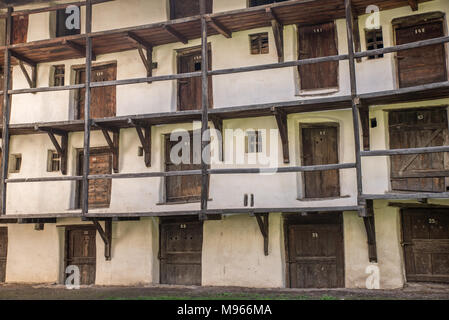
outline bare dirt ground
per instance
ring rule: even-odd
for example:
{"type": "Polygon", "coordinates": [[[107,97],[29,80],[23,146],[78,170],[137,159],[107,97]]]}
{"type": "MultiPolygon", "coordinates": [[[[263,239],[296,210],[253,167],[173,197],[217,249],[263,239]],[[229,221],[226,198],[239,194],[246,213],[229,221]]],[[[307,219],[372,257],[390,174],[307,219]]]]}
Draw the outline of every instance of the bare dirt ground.
{"type": "Polygon", "coordinates": [[[0,299],[39,300],[112,300],[116,299],[135,300],[239,300],[366,300],[449,300],[449,285],[425,284],[411,284],[402,289],[392,290],[335,289],[259,289],[228,287],[200,287],[166,286],[116,287],[101,287],[97,286],[83,287],[79,290],[68,290],[62,285],[23,285],[7,284],[0,286],[0,299]]]}

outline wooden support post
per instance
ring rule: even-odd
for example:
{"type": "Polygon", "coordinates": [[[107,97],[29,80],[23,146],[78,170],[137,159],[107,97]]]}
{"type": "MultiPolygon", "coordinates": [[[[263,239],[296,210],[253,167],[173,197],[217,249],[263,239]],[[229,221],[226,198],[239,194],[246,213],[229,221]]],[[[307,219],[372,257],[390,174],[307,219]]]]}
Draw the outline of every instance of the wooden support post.
{"type": "Polygon", "coordinates": [[[216,31],[222,35],[227,38],[232,38],[232,32],[220,23],[212,18],[208,16],[207,18],[206,16],[206,20],[210,26],[216,30],[216,31]]]}
{"type": "Polygon", "coordinates": [[[89,35],[92,30],[92,0],[86,0],[86,57],[85,80],[85,100],[84,113],[85,117],[84,126],[83,171],[83,183],[81,199],[82,207],[82,214],[83,216],[87,214],[89,210],[89,183],[90,153],[90,146],[91,124],[90,114],[91,96],[91,86],[92,58],[92,39],[89,35]]]}
{"type": "Polygon", "coordinates": [[[416,0],[408,0],[408,2],[412,10],[413,11],[417,11],[418,9],[418,1],[416,0]]]}
{"type": "Polygon", "coordinates": [[[183,43],[183,44],[187,44],[188,43],[188,39],[180,33],[173,28],[172,26],[168,25],[164,25],[163,27],[165,30],[179,41],[183,43]]]}
{"type": "Polygon", "coordinates": [[[369,151],[370,149],[370,126],[369,111],[369,107],[366,105],[361,104],[359,108],[360,116],[360,120],[362,129],[363,143],[363,147],[364,151],[369,151]]]}
{"type": "Polygon", "coordinates": [[[204,150],[207,149],[210,139],[210,132],[208,129],[209,103],[209,92],[208,88],[209,86],[208,69],[209,65],[208,52],[208,42],[207,23],[205,13],[206,15],[206,0],[200,0],[201,26],[201,40],[202,62],[201,68],[202,78],[202,115],[201,138],[201,165],[202,177],[201,200],[201,207],[200,220],[206,220],[207,218],[208,201],[209,191],[209,180],[208,165],[204,158],[204,150]]]}
{"type": "Polygon", "coordinates": [[[223,119],[220,117],[213,115],[209,115],[209,117],[212,122],[217,133],[219,139],[218,143],[219,151],[219,161],[224,161],[224,152],[223,147],[224,149],[224,142],[223,144],[224,139],[223,124],[223,119]]]}
{"type": "Polygon", "coordinates": [[[106,218],[105,221],[105,227],[104,231],[97,218],[92,220],[104,243],[105,247],[105,257],[106,261],[111,261],[112,257],[112,219],[110,218],[106,218]]]}
{"type": "Polygon", "coordinates": [[[351,0],[345,0],[345,9],[347,32],[347,37],[349,61],[350,81],[351,93],[352,107],[353,125],[354,131],[355,151],[356,169],[357,181],[358,203],[360,205],[365,204],[365,202],[361,197],[363,193],[362,184],[362,177],[360,141],[360,137],[359,114],[358,107],[360,100],[357,94],[357,89],[356,74],[354,53],[353,34],[353,20],[351,0]]]}
{"type": "Polygon", "coordinates": [[[135,125],[135,126],[142,148],[144,152],[144,159],[146,167],[151,167],[151,127],[147,125],[135,125]]]}
{"type": "Polygon", "coordinates": [[[255,214],[260,230],[264,240],[264,252],[265,256],[268,256],[269,252],[269,213],[263,213],[261,214],[255,214]]]}
{"type": "Polygon", "coordinates": [[[102,128],[101,130],[110,149],[113,155],[113,169],[114,173],[119,173],[119,146],[120,130],[118,129],[102,128]],[[112,139],[109,132],[111,132],[113,136],[112,135],[112,139]]]}
{"type": "MultiPolygon", "coordinates": [[[[2,134],[2,152],[1,187],[1,215],[6,215],[7,186],[6,181],[8,175],[9,159],[9,146],[10,138],[9,127],[11,104],[10,94],[8,92],[10,88],[11,78],[11,51],[6,47],[4,57],[4,67],[3,104],[2,134]]],[[[12,19],[11,15],[13,10],[10,6],[7,10],[6,25],[6,45],[10,45],[12,37],[12,19]]]]}
{"type": "Polygon", "coordinates": [[[369,261],[373,263],[377,263],[378,261],[377,254],[377,250],[375,230],[375,222],[374,215],[373,200],[367,200],[367,216],[363,218],[366,231],[367,235],[368,243],[369,257],[369,261]]]}
{"type": "Polygon", "coordinates": [[[282,22],[278,17],[274,11],[273,8],[266,8],[266,12],[271,22],[273,32],[277,51],[278,58],[278,62],[284,62],[284,27],[282,22]]]}
{"type": "Polygon", "coordinates": [[[62,131],[60,130],[37,128],[39,131],[43,131],[47,133],[49,137],[57,152],[61,159],[61,164],[60,168],[61,172],[63,175],[67,175],[67,166],[68,160],[67,162],[68,154],[68,132],[62,131]],[[56,135],[62,136],[61,137],[61,143],[58,142],[55,136],[56,135]]]}
{"type": "Polygon", "coordinates": [[[276,119],[282,143],[283,151],[283,155],[284,163],[288,164],[289,162],[290,164],[289,153],[289,143],[288,134],[287,115],[283,110],[276,108],[272,108],[272,112],[276,119]]]}

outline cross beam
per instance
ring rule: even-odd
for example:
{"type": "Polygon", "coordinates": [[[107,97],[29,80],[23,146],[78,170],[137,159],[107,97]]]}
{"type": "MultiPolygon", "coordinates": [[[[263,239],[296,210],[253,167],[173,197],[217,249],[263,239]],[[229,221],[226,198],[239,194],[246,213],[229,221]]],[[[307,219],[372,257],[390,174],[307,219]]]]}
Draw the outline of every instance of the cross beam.
{"type": "Polygon", "coordinates": [[[269,213],[263,213],[261,214],[255,214],[260,230],[264,240],[264,252],[265,256],[268,256],[269,252],[268,248],[269,242],[269,213]]]}
{"type": "Polygon", "coordinates": [[[104,253],[106,261],[111,261],[112,257],[112,220],[111,218],[107,218],[106,220],[105,218],[105,228],[104,230],[98,220],[99,219],[93,219],[92,221],[94,225],[99,233],[105,245],[105,253],[104,253]]]}
{"type": "Polygon", "coordinates": [[[62,174],[67,176],[68,143],[68,132],[61,130],[49,128],[35,127],[36,131],[46,132],[48,135],[58,154],[61,159],[61,163],[60,168],[62,174]],[[60,144],[54,135],[59,135],[61,138],[61,142],[60,144]]]}

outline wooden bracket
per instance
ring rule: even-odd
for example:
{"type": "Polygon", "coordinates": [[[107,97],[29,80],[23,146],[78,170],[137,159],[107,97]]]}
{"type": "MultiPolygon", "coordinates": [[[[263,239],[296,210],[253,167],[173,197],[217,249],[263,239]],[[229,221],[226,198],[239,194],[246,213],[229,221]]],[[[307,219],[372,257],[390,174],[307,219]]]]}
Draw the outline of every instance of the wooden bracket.
{"type": "Polygon", "coordinates": [[[216,31],[222,35],[227,38],[232,38],[232,32],[220,23],[214,19],[207,15],[206,20],[210,26],[216,30],[216,31]]]}
{"type": "Polygon", "coordinates": [[[37,63],[19,54],[12,50],[10,50],[11,54],[11,56],[18,60],[20,68],[26,79],[31,89],[32,88],[36,88],[37,84],[37,63]],[[24,64],[27,64],[31,69],[31,77],[29,74],[26,68],[25,68],[24,64]]]}
{"type": "Polygon", "coordinates": [[[375,222],[374,215],[373,200],[367,200],[367,216],[363,217],[365,227],[367,235],[368,243],[369,262],[376,263],[378,262],[377,251],[376,239],[375,230],[375,222]]]}
{"type": "Polygon", "coordinates": [[[363,147],[364,151],[369,151],[370,149],[370,132],[369,107],[365,105],[361,104],[358,109],[359,110],[361,126],[362,130],[363,142],[363,147]]]}
{"type": "Polygon", "coordinates": [[[417,11],[418,9],[418,1],[416,0],[408,0],[408,2],[412,10],[413,11],[417,11]]]}
{"type": "Polygon", "coordinates": [[[289,156],[289,147],[288,134],[287,115],[283,110],[276,108],[272,108],[272,112],[275,116],[279,131],[282,143],[283,151],[283,155],[284,163],[286,164],[290,163],[289,156]]]}
{"type": "Polygon", "coordinates": [[[21,55],[12,50],[10,50],[11,56],[15,58],[17,60],[21,61],[26,64],[30,66],[31,67],[36,67],[37,65],[37,63],[32,60],[21,55]]]}
{"type": "Polygon", "coordinates": [[[266,12],[268,17],[271,21],[277,52],[279,62],[284,62],[284,32],[283,27],[284,27],[282,22],[278,17],[273,8],[266,8],[266,12]]]}
{"type": "Polygon", "coordinates": [[[268,248],[269,240],[269,213],[264,213],[262,214],[255,214],[260,230],[264,240],[264,252],[265,256],[268,256],[269,252],[268,248]]]}
{"type": "MultiPolygon", "coordinates": [[[[355,14],[353,14],[353,31],[354,51],[357,52],[361,52],[361,43],[360,36],[359,23],[358,16],[355,14]]],[[[362,63],[362,58],[356,58],[356,62],[360,63],[361,61],[362,63]]]]}
{"type": "MultiPolygon", "coordinates": [[[[153,45],[132,32],[128,32],[127,35],[128,39],[135,44],[139,53],[141,59],[147,71],[147,77],[152,77],[153,75],[153,45]],[[144,50],[146,50],[146,55],[144,51],[144,50]]],[[[151,81],[147,83],[152,83],[151,81]]]]}
{"type": "Polygon", "coordinates": [[[109,128],[101,126],[97,124],[96,125],[100,127],[102,132],[109,147],[113,155],[113,169],[114,173],[119,173],[119,146],[120,130],[115,128],[109,128]],[[112,139],[109,133],[111,132],[112,134],[112,139]]]}
{"type": "Polygon", "coordinates": [[[68,148],[68,132],[60,130],[48,128],[42,128],[36,127],[37,131],[41,131],[47,133],[57,152],[61,160],[60,170],[63,175],[67,175],[67,170],[68,148]],[[61,137],[61,143],[59,143],[55,136],[56,135],[62,136],[61,137]]]}
{"type": "Polygon", "coordinates": [[[105,218],[105,227],[104,231],[103,229],[98,220],[99,219],[94,219],[92,220],[103,241],[105,245],[105,257],[106,261],[111,261],[112,255],[112,220],[111,218],[107,218],[106,220],[105,218]]]}
{"type": "MultiPolygon", "coordinates": [[[[86,48],[85,46],[66,39],[65,38],[62,42],[63,45],[65,45],[71,49],[75,52],[79,54],[84,57],[86,56],[86,48]]],[[[92,52],[92,61],[96,61],[96,56],[94,52],[92,52]]]]}
{"type": "Polygon", "coordinates": [[[144,159],[146,167],[151,167],[151,126],[141,123],[137,123],[133,121],[130,118],[129,122],[135,126],[142,148],[144,152],[144,159]]]}
{"type": "Polygon", "coordinates": [[[212,122],[214,126],[215,130],[217,130],[220,134],[218,143],[219,145],[219,161],[224,161],[224,154],[223,149],[224,145],[223,142],[224,138],[223,127],[223,119],[217,116],[213,115],[209,115],[209,118],[212,122]]]}
{"type": "Polygon", "coordinates": [[[163,26],[164,30],[165,30],[179,41],[183,43],[183,44],[187,44],[188,43],[188,39],[180,33],[173,28],[173,27],[169,25],[165,25],[163,26]]]}

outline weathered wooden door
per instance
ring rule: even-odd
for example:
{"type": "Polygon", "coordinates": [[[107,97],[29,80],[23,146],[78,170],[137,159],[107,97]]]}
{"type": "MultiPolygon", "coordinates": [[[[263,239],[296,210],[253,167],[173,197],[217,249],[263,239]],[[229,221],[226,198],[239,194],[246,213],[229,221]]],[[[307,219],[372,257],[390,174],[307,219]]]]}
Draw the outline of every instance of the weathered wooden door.
{"type": "MultiPolygon", "coordinates": [[[[447,112],[446,108],[427,108],[425,109],[415,109],[392,111],[389,114],[390,149],[429,147],[447,145],[449,141],[447,117],[447,112]]],[[[430,154],[410,155],[397,155],[391,156],[391,184],[393,190],[406,191],[443,192],[447,190],[449,180],[445,177],[449,168],[449,153],[428,153],[430,154]]]]}
{"type": "MultiPolygon", "coordinates": [[[[89,180],[89,188],[88,199],[89,207],[94,208],[105,208],[109,207],[111,199],[112,180],[110,179],[89,180]]],[[[103,149],[92,149],[90,155],[90,164],[89,171],[90,175],[95,175],[112,174],[112,154],[109,150],[103,149]]],[[[80,151],[78,161],[78,174],[82,176],[83,170],[83,153],[80,151]]],[[[78,182],[78,206],[81,207],[82,203],[82,182],[78,182]]]]}
{"type": "MultiPolygon", "coordinates": [[[[318,126],[302,127],[302,162],[304,166],[332,164],[338,164],[338,127],[327,125],[316,125],[318,126]]],[[[304,179],[304,198],[313,198],[336,197],[340,196],[339,175],[338,170],[306,172],[303,174],[304,179]]]]}
{"type": "MultiPolygon", "coordinates": [[[[186,202],[200,200],[201,196],[201,175],[192,175],[190,176],[180,176],[166,177],[166,202],[186,202]]],[[[200,170],[201,168],[200,158],[201,150],[195,150],[193,142],[193,134],[191,131],[189,145],[186,149],[190,149],[188,160],[187,163],[182,163],[176,164],[177,160],[171,158],[172,148],[180,142],[176,141],[170,141],[170,134],[165,137],[166,141],[165,150],[166,171],[200,170]]],[[[179,152],[177,155],[181,157],[183,153],[179,152]]]]}
{"type": "MultiPolygon", "coordinates": [[[[176,19],[193,16],[200,14],[200,0],[192,0],[188,1],[184,0],[170,0],[170,13],[171,19],[176,19]]],[[[213,0],[206,0],[206,13],[212,13],[213,0]]]]}
{"type": "Polygon", "coordinates": [[[12,23],[12,39],[11,37],[12,44],[26,43],[27,41],[28,25],[29,18],[28,20],[28,15],[22,15],[18,16],[13,16],[12,23]]]}
{"type": "MultiPolygon", "coordinates": [[[[178,110],[182,111],[187,110],[199,110],[202,106],[202,84],[201,77],[195,77],[191,78],[178,80],[178,110]]],[[[192,50],[190,49],[186,51],[180,51],[178,54],[178,74],[202,71],[201,70],[202,66],[202,57],[201,50],[192,50]]],[[[209,94],[209,108],[212,108],[213,104],[212,85],[212,77],[209,76],[208,88],[209,94]]],[[[211,70],[212,61],[211,58],[211,52],[209,49],[209,70],[211,70]]]]}
{"type": "Polygon", "coordinates": [[[449,215],[447,210],[419,209],[404,209],[402,213],[403,225],[403,243],[407,281],[442,282],[449,283],[449,215]]]}
{"type": "Polygon", "coordinates": [[[183,219],[162,219],[160,227],[160,282],[164,284],[193,285],[201,285],[201,267],[203,235],[203,223],[199,221],[183,219]]]}
{"type": "Polygon", "coordinates": [[[288,267],[290,288],[333,288],[344,287],[344,264],[343,235],[341,218],[341,214],[336,213],[334,217],[309,217],[300,218],[296,221],[287,222],[288,226],[287,230],[288,238],[288,267]]]}
{"type": "MultiPolygon", "coordinates": [[[[338,54],[336,39],[335,26],[333,22],[310,26],[298,26],[299,46],[299,59],[305,59],[336,55],[338,54]]],[[[298,67],[300,76],[300,84],[301,90],[325,89],[338,87],[338,73],[339,61],[332,61],[314,64],[303,65],[298,67]]]]}
{"type": "MultiPolygon", "coordinates": [[[[400,87],[407,87],[436,82],[447,81],[446,54],[444,44],[438,44],[436,45],[428,46],[401,51],[397,53],[398,77],[400,87]]],[[[399,45],[444,36],[443,24],[441,20],[435,22],[423,23],[418,25],[399,28],[396,29],[396,43],[399,45]]]]}
{"type": "Polygon", "coordinates": [[[78,266],[80,273],[80,285],[88,285],[95,284],[96,264],[96,229],[89,226],[76,226],[74,227],[67,227],[65,235],[66,237],[66,245],[65,266],[78,266]]]}
{"type": "Polygon", "coordinates": [[[0,230],[0,283],[1,283],[5,282],[6,276],[6,267],[7,259],[8,239],[8,229],[5,227],[1,227],[0,230]]]}
{"type": "MultiPolygon", "coordinates": [[[[101,118],[114,117],[116,114],[116,86],[108,86],[106,87],[102,87],[92,88],[91,93],[91,100],[90,111],[92,119],[101,118]]],[[[117,68],[116,64],[110,64],[108,65],[100,66],[92,68],[92,82],[99,82],[116,80],[117,72],[117,68]]],[[[85,89],[80,89],[78,92],[77,107],[78,119],[84,119],[85,97],[85,89]]],[[[79,84],[85,83],[85,69],[80,69],[77,73],[76,83],[79,84]]]]}

